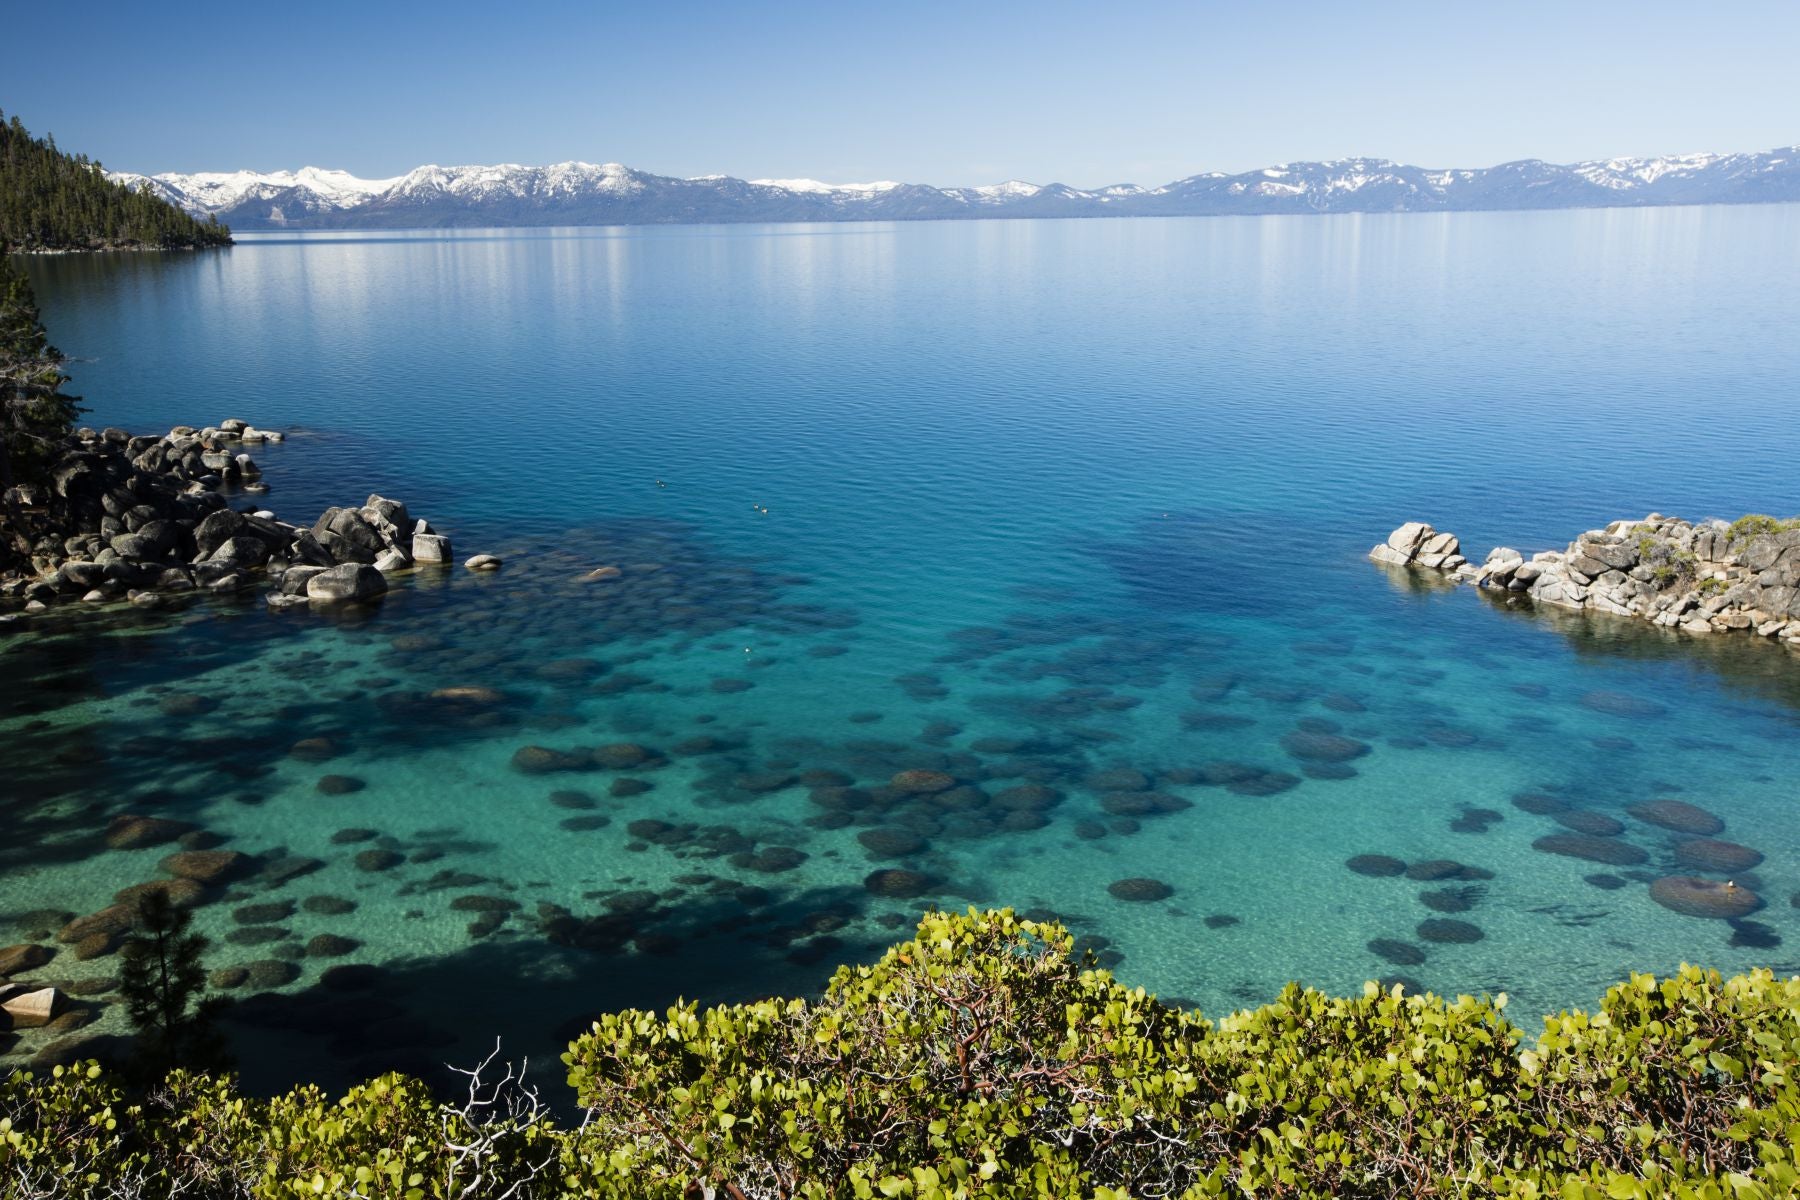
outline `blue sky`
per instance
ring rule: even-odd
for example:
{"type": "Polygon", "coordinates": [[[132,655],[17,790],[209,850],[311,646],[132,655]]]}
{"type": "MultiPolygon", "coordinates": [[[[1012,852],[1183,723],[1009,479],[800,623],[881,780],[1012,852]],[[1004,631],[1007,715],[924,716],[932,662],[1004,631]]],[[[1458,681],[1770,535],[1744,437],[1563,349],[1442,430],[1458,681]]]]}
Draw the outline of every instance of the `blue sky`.
{"type": "Polygon", "coordinates": [[[0,107],[115,169],[150,171],[330,166],[377,178],[424,164],[614,160],[661,173],[973,184],[1012,178],[1090,186],[1122,181],[1153,184],[1205,170],[1242,170],[1280,161],[1367,154],[1434,166],[1479,166],[1526,156],[1558,161],[1623,154],[1756,149],[1800,142],[1800,5],[1791,0],[1733,3],[1250,3],[866,2],[739,4],[668,0],[635,3],[306,2],[161,5],[70,0],[0,0],[0,28],[29,53],[8,53],[0,78],[0,107]]]}

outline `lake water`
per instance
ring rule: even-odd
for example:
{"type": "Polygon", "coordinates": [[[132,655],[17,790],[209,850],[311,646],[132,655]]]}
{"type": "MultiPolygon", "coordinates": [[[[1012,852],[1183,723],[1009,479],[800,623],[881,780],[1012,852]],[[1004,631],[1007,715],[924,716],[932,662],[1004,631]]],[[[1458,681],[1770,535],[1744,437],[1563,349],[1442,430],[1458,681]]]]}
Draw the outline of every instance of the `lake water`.
{"type": "MultiPolygon", "coordinates": [[[[1003,905],[1058,914],[1128,980],[1216,1014],[1269,1000],[1291,978],[1343,993],[1395,976],[1441,992],[1508,991],[1516,1019],[1594,1000],[1628,970],[1800,964],[1800,660],[1780,646],[1524,610],[1382,571],[1365,552],[1407,518],[1455,531],[1477,561],[1493,544],[1543,550],[1617,517],[1799,511],[1800,206],[1592,212],[247,236],[215,255],[40,258],[27,264],[92,422],[144,432],[238,416],[293,436],[259,452],[277,515],[297,522],[379,491],[506,568],[420,574],[366,615],[271,614],[255,596],[0,640],[0,916],[16,939],[151,877],[169,847],[108,851],[101,835],[118,812],[175,816],[261,857],[320,860],[296,879],[251,876],[197,911],[213,968],[254,964],[268,995],[242,1005],[231,1028],[252,1086],[480,1059],[494,1039],[545,1064],[595,1010],[817,990],[832,967],[901,940],[923,906],[1003,905]],[[1766,907],[1737,924],[1679,916],[1650,900],[1648,881],[1678,871],[1677,836],[1628,816],[1627,805],[1675,796],[1706,807],[1765,861],[1735,875],[1766,907]],[[1559,806],[1623,821],[1622,867],[1541,852],[1559,806]],[[587,769],[528,774],[513,761],[522,747],[609,748],[587,769]],[[1358,853],[1454,865],[1381,878],[1345,868],[1358,853]],[[952,775],[951,790],[911,795],[888,785],[903,770],[952,775]],[[428,693],[462,684],[499,689],[501,704],[445,705],[428,693]],[[1108,886],[1129,877],[1163,881],[1167,899],[1121,900],[1108,886]],[[356,943],[337,957],[306,952],[321,933],[356,943]],[[1345,745],[1368,747],[1344,763],[1294,756],[1345,745]],[[317,789],[326,774],[362,782],[346,795],[317,789]],[[335,758],[290,752],[322,736],[335,758]]],[[[43,976],[89,985],[115,968],[64,949],[43,976]]]]}

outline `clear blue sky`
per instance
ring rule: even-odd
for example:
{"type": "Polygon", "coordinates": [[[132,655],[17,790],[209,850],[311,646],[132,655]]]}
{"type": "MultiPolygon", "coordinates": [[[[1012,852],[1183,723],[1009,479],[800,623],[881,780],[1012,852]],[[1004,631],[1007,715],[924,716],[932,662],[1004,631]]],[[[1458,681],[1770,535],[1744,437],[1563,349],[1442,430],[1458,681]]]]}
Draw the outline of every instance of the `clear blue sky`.
{"type": "Polygon", "coordinates": [[[377,178],[425,164],[615,160],[660,173],[972,184],[1012,178],[1090,186],[1121,181],[1155,184],[1205,170],[1242,170],[1280,161],[1368,154],[1432,166],[1479,166],[1526,156],[1561,161],[1618,154],[1757,149],[1800,142],[1800,2],[1740,2],[1278,3],[861,2],[729,3],[659,0],[630,4],[482,0],[151,4],[69,0],[0,0],[0,24],[10,42],[0,72],[0,107],[112,168],[148,171],[330,166],[377,178]]]}

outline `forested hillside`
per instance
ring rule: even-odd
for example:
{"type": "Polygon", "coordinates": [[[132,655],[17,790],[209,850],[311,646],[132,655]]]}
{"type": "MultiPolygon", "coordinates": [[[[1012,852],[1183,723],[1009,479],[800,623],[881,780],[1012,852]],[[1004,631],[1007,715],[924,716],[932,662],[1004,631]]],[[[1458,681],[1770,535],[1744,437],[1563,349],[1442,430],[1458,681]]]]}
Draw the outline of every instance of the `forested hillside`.
{"type": "Polygon", "coordinates": [[[107,179],[97,162],[58,150],[53,138],[34,138],[16,115],[0,122],[0,252],[156,248],[197,248],[230,244],[230,230],[212,219],[203,223],[152,193],[136,191],[107,179]]]}

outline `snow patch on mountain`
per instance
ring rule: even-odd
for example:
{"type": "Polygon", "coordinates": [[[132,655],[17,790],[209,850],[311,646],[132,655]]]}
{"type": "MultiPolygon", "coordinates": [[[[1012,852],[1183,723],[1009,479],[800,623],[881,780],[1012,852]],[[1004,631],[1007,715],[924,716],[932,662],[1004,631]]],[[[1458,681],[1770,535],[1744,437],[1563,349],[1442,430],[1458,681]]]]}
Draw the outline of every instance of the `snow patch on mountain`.
{"type": "Polygon", "coordinates": [[[1092,190],[1014,180],[975,187],[941,188],[892,181],[829,183],[809,178],[738,179],[721,174],[675,179],[632,169],[623,164],[570,161],[538,167],[512,164],[419,167],[392,179],[362,179],[344,171],[310,167],[294,171],[142,175],[109,173],[129,186],[147,188],[199,215],[214,215],[242,229],[384,227],[949,218],[986,216],[1203,215],[1242,213],[1440,211],[1800,201],[1800,146],[1758,153],[1621,157],[1562,165],[1527,159],[1486,168],[1428,169],[1371,157],[1284,163],[1238,174],[1207,172],[1152,188],[1123,183],[1092,190]]]}
{"type": "Polygon", "coordinates": [[[759,179],[747,181],[754,186],[776,188],[788,191],[815,194],[842,193],[879,193],[906,186],[898,181],[880,181],[861,183],[847,183],[833,184],[805,178],[793,179],[759,179]]]}

